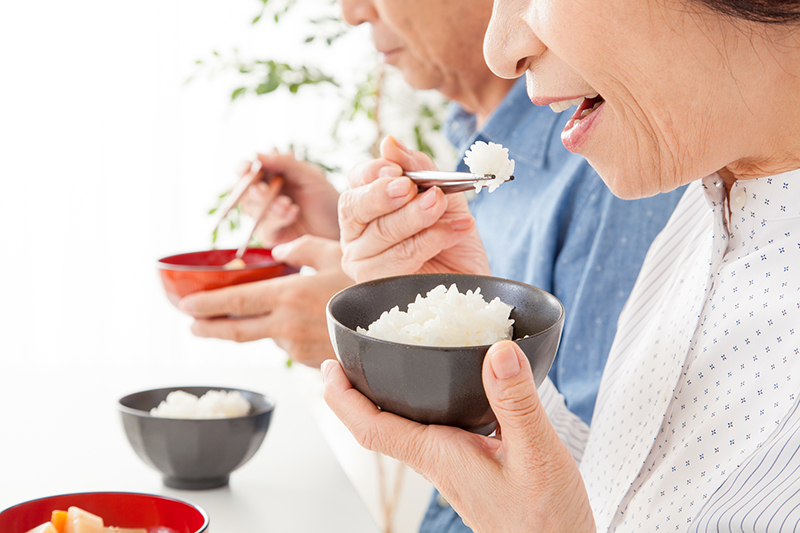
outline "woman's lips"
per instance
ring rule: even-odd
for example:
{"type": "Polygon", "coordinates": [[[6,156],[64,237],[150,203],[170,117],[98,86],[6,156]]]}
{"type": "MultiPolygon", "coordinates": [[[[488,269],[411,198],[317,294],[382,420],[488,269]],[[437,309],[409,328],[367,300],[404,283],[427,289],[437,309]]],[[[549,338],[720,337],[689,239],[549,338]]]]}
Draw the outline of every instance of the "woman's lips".
{"type": "Polygon", "coordinates": [[[599,99],[586,100],[580,105],[573,115],[567,122],[561,136],[563,145],[571,152],[577,153],[590,136],[595,125],[604,111],[604,100],[599,99]]]}
{"type": "Polygon", "coordinates": [[[394,48],[386,50],[379,50],[382,57],[383,61],[389,63],[392,59],[396,57],[402,49],[401,47],[396,47],[398,48],[394,48]]]}

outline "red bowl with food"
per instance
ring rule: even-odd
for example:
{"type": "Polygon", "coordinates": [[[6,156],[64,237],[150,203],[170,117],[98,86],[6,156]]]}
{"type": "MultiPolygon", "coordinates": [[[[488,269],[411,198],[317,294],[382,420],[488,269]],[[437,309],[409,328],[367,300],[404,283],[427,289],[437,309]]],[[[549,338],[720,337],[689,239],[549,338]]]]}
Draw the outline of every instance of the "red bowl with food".
{"type": "Polygon", "coordinates": [[[141,493],[115,492],[86,492],[45,497],[16,505],[0,512],[0,533],[25,533],[51,520],[53,510],[67,511],[71,507],[77,507],[102,519],[105,527],[140,529],[148,532],[193,533],[209,533],[209,518],[205,511],[194,505],[178,500],[166,497],[141,493]]]}
{"type": "Polygon", "coordinates": [[[270,249],[253,248],[247,249],[242,258],[244,264],[237,268],[227,266],[235,259],[236,249],[211,250],[174,255],[162,258],[156,263],[166,293],[170,301],[175,305],[185,296],[191,293],[262,280],[297,273],[298,269],[274,260],[270,249]]]}

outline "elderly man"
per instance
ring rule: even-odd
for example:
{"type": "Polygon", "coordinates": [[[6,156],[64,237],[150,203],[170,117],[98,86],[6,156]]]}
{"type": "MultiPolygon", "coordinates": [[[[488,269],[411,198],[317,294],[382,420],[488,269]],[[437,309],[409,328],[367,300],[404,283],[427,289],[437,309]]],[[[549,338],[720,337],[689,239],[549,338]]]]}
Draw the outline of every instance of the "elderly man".
{"type": "MultiPolygon", "coordinates": [[[[529,103],[523,81],[504,80],[493,75],[484,62],[481,43],[492,13],[492,0],[341,0],[344,17],[351,24],[370,23],[374,42],[385,62],[398,68],[412,88],[437,90],[452,102],[443,132],[461,154],[476,140],[503,144],[516,162],[515,180],[494,192],[478,194],[470,205],[494,275],[530,283],[554,294],[565,305],[566,317],[561,345],[549,376],[565,397],[568,407],[589,424],[601,375],[616,328],[616,320],[630,292],[649,245],[666,222],[683,191],[636,201],[616,199],[586,161],[566,151],[558,136],[568,117],[529,103]]],[[[341,272],[338,233],[334,204],[337,195],[320,170],[297,160],[290,154],[260,154],[263,167],[286,175],[285,196],[275,203],[266,225],[265,243],[275,244],[274,257],[289,263],[310,265],[318,269],[315,276],[294,276],[190,295],[179,306],[197,319],[192,329],[196,335],[242,340],[270,337],[286,349],[292,359],[315,366],[334,355],[327,339],[324,310],[328,298],[352,282],[341,272]],[[247,316],[239,319],[213,318],[227,315],[247,316]]],[[[435,493],[420,530],[425,533],[470,531],[446,502],[435,493]]],[[[377,174],[389,177],[401,175],[397,166],[386,163],[377,174]]],[[[430,193],[419,198],[420,209],[432,208],[434,199],[430,193]]],[[[399,198],[415,193],[406,186],[392,192],[399,198]]],[[[249,202],[257,202],[262,191],[251,191],[249,202]]],[[[403,145],[390,138],[399,150],[408,151],[403,145]]],[[[392,275],[390,264],[384,275],[392,275]]]]}

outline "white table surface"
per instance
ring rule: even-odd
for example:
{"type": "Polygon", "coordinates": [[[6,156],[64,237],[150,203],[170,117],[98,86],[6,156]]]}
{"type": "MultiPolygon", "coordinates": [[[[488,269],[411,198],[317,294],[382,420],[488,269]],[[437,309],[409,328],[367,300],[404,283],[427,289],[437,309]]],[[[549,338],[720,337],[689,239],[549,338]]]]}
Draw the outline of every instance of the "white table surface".
{"type": "Polygon", "coordinates": [[[117,364],[110,354],[107,364],[73,366],[67,360],[46,366],[20,361],[0,366],[0,509],[34,498],[63,493],[91,491],[131,491],[165,495],[199,505],[209,514],[213,533],[312,532],[378,532],[378,528],[319,431],[306,405],[288,379],[288,370],[279,358],[268,358],[263,362],[221,360],[212,366],[208,361],[193,369],[181,364],[158,368],[146,357],[147,365],[137,366],[129,361],[117,364]],[[194,384],[246,388],[273,396],[277,405],[265,441],[252,459],[233,474],[228,487],[204,491],[182,491],[163,487],[159,473],[143,463],[127,442],[115,402],[127,393],[153,388],[194,384]]]}

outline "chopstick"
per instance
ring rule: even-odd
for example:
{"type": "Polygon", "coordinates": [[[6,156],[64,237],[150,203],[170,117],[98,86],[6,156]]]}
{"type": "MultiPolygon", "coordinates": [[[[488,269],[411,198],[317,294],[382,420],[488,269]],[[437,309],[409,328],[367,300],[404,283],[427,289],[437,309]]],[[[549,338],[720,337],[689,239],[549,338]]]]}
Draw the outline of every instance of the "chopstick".
{"type": "Polygon", "coordinates": [[[256,159],[251,165],[250,169],[236,184],[225,199],[224,203],[217,210],[218,215],[212,231],[216,231],[220,225],[225,219],[229,213],[239,202],[250,186],[263,178],[262,167],[260,160],[256,159]]]}
{"type": "Polygon", "coordinates": [[[272,203],[277,196],[283,184],[284,180],[282,176],[273,176],[269,182],[265,202],[260,212],[254,219],[254,225],[247,237],[247,238],[237,250],[236,258],[241,259],[246,251],[248,245],[256,229],[268,211],[272,203]]]}

